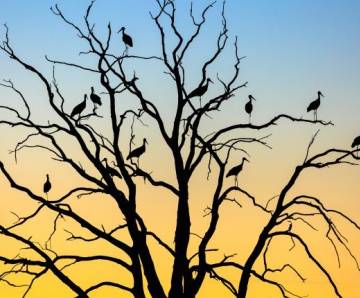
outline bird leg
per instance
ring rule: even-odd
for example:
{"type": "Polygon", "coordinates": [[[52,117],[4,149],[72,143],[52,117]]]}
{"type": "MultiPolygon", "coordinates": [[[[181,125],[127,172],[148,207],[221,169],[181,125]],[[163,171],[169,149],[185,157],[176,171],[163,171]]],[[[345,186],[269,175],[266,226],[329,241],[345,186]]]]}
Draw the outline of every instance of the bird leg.
{"type": "MultiPolygon", "coordinates": [[[[201,95],[200,97],[200,103],[199,101],[200,105],[200,109],[202,109],[201,99],[201,95]]],[[[204,113],[208,118],[212,119],[206,112],[204,113]]]]}
{"type": "Polygon", "coordinates": [[[251,124],[251,112],[249,115],[249,124],[251,124]]]}
{"type": "Polygon", "coordinates": [[[238,182],[237,177],[236,175],[234,179],[235,181],[235,187],[238,187],[238,182]]]}

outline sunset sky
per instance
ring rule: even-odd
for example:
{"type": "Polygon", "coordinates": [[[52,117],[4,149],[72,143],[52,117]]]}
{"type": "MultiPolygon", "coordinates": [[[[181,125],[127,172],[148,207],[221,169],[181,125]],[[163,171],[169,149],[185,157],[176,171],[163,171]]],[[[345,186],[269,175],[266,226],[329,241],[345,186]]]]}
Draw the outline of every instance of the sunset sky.
{"type": "MultiPolygon", "coordinates": [[[[217,63],[209,68],[208,75],[214,83],[209,86],[208,96],[215,95],[223,90],[217,77],[226,80],[232,75],[234,62],[234,43],[237,36],[239,55],[242,59],[238,85],[248,82],[247,88],[241,88],[211,121],[209,117],[202,129],[208,133],[230,124],[249,122],[244,107],[250,93],[256,99],[251,119],[253,124],[264,124],[278,114],[287,114],[297,118],[313,119],[313,112],[307,113],[306,109],[320,90],[324,96],[318,111],[318,119],[335,124],[326,126],[282,120],[275,126],[259,131],[244,131],[242,135],[260,138],[272,134],[265,140],[272,150],[259,144],[247,144],[244,148],[249,154],[250,163],[246,164],[239,180],[240,185],[264,205],[271,198],[279,194],[297,165],[304,161],[307,147],[312,137],[320,130],[309,154],[315,154],[329,148],[350,149],[353,139],[360,134],[360,0],[281,0],[275,1],[261,0],[227,0],[225,11],[229,37],[227,47],[217,63]]],[[[11,45],[20,58],[37,68],[51,81],[53,66],[45,58],[79,64],[94,68],[97,62],[90,55],[78,54],[90,50],[85,41],[78,38],[76,31],[51,12],[50,7],[57,4],[66,17],[83,29],[85,13],[90,1],[59,0],[23,1],[0,0],[0,23],[8,26],[11,45]]],[[[148,11],[157,13],[156,0],[96,0],[89,19],[96,24],[94,32],[104,40],[109,21],[113,31],[111,52],[119,56],[125,49],[118,31],[123,25],[134,40],[134,47],[129,49],[130,54],[141,56],[159,56],[161,48],[159,33],[148,11]]],[[[68,167],[51,160],[51,155],[40,150],[29,149],[20,153],[17,165],[8,153],[26,135],[26,131],[0,126],[0,159],[17,180],[41,196],[45,174],[50,173],[53,182],[52,197],[61,196],[70,188],[82,183],[68,167]]],[[[306,194],[318,197],[327,208],[340,210],[360,225],[360,166],[338,165],[328,169],[310,170],[301,176],[290,195],[306,194]]],[[[242,208],[228,202],[222,207],[218,232],[211,243],[222,249],[219,256],[237,253],[236,260],[243,263],[267,217],[242,198],[242,208]]],[[[127,67],[129,76],[136,72],[139,88],[158,106],[170,130],[176,101],[174,85],[158,61],[137,61],[127,67]]],[[[158,232],[168,244],[172,244],[175,219],[175,201],[167,199],[168,193],[150,187],[139,178],[139,211],[151,229],[158,232]]],[[[200,38],[194,44],[184,62],[186,72],[186,88],[188,93],[198,86],[201,80],[201,66],[213,53],[221,26],[222,1],[217,1],[207,15],[207,22],[200,38]]],[[[0,79],[11,80],[26,96],[31,107],[33,117],[42,123],[52,122],[52,113],[46,100],[44,85],[0,51],[0,79]]],[[[140,145],[145,135],[149,142],[148,151],[141,160],[141,166],[158,178],[174,183],[173,174],[165,165],[170,157],[151,121],[146,117],[144,126],[139,123],[135,125],[136,134],[135,147],[140,145]]],[[[65,98],[65,110],[69,112],[94,85],[97,94],[105,92],[96,74],[58,65],[55,69],[56,78],[65,98]]],[[[343,248],[344,258],[339,271],[333,247],[320,239],[314,249],[329,264],[344,298],[357,298],[360,275],[354,262],[343,248]]],[[[191,194],[192,233],[201,234],[209,222],[203,211],[210,203],[212,188],[216,175],[206,180],[207,164],[203,164],[196,174],[190,188],[191,194]]],[[[121,223],[122,216],[110,200],[100,201],[95,197],[89,204],[75,200],[73,204],[82,208],[83,215],[109,228],[121,223]]],[[[0,174],[0,224],[7,225],[15,219],[10,212],[13,205],[19,214],[26,214],[27,207],[36,206],[14,192],[0,174]]],[[[289,289],[301,289],[299,293],[311,297],[332,297],[333,293],[323,277],[311,274],[303,285],[289,273],[289,289]]],[[[190,1],[177,0],[175,4],[177,8],[177,24],[183,36],[187,37],[194,31],[189,14],[190,1]]],[[[31,297],[47,297],[55,287],[59,287],[59,297],[73,294],[49,277],[37,284],[31,297]]],[[[339,225],[355,255],[360,260],[360,232],[342,221],[339,225]]],[[[0,106],[10,106],[25,112],[21,100],[6,88],[0,88],[0,106]]],[[[272,265],[280,267],[283,259],[287,260],[292,243],[284,241],[272,253],[274,261],[272,265]]],[[[270,298],[280,297],[278,291],[255,284],[249,294],[249,298],[264,296],[270,298]]],[[[227,292],[216,282],[207,280],[199,298],[211,297],[209,293],[220,295],[227,292]]],[[[105,118],[96,122],[103,133],[109,132],[106,112],[109,105],[102,94],[104,102],[99,111],[105,118]]],[[[0,281],[0,293],[7,293],[8,297],[21,297],[22,290],[12,289],[0,281]]],[[[200,20],[201,9],[212,2],[200,0],[193,3],[194,14],[200,20]]],[[[124,110],[134,104],[133,97],[119,97],[119,109],[124,110]]],[[[229,160],[231,165],[237,164],[244,155],[236,151],[229,160]]],[[[326,227],[320,225],[320,235],[308,233],[308,239],[325,237],[326,227]]],[[[162,260],[165,282],[170,282],[165,267],[172,263],[166,257],[162,260]]],[[[73,242],[60,249],[67,252],[76,247],[73,242]]],[[[0,41],[5,39],[5,27],[0,27],[0,41]]],[[[122,148],[127,155],[129,141],[127,137],[122,148]]],[[[195,249],[198,241],[194,236],[190,248],[195,249]]],[[[314,269],[307,263],[303,275],[314,269]]],[[[299,252],[297,262],[300,266],[304,256],[299,252]]],[[[6,117],[4,110],[0,110],[0,120],[6,117]]],[[[234,183],[232,178],[226,182],[229,187],[234,183]]],[[[71,146],[67,139],[63,141],[66,146],[71,146]]],[[[161,250],[154,254],[162,258],[161,250]]],[[[99,294],[112,295],[105,290],[99,294]]],[[[29,237],[33,231],[24,231],[29,237]]],[[[49,232],[43,225],[44,235],[49,232]]],[[[80,276],[88,283],[87,276],[80,276]]]]}

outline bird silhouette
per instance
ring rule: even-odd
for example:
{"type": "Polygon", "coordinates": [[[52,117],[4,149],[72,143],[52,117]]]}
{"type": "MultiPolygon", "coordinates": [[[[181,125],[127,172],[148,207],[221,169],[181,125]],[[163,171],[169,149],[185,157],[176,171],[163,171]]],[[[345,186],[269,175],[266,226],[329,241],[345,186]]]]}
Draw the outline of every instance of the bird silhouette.
{"type": "Polygon", "coordinates": [[[126,46],[126,51],[130,45],[131,48],[132,46],[133,48],[133,42],[131,37],[125,33],[125,27],[122,27],[118,32],[119,34],[122,30],[122,39],[126,46]]]}
{"type": "Polygon", "coordinates": [[[244,162],[245,161],[249,162],[249,160],[248,160],[244,157],[243,156],[242,162],[238,165],[230,169],[227,174],[226,177],[234,176],[235,178],[235,185],[237,188],[238,184],[237,177],[240,172],[242,171],[244,162]]]}
{"type": "Polygon", "coordinates": [[[143,140],[143,145],[131,151],[128,156],[127,159],[128,160],[132,158],[138,158],[144,153],[146,148],[145,147],[147,143],[147,141],[145,137],[143,140]]]}
{"type": "Polygon", "coordinates": [[[191,92],[190,93],[188,96],[188,99],[198,96],[199,97],[203,96],[208,89],[208,86],[209,82],[213,83],[211,79],[209,78],[208,77],[205,84],[198,87],[191,92]]]}
{"type": "Polygon", "coordinates": [[[318,120],[317,119],[317,109],[319,108],[320,104],[320,96],[323,96],[324,97],[322,93],[319,90],[318,92],[318,97],[315,101],[311,102],[307,109],[307,113],[308,112],[312,110],[314,111],[314,121],[318,120]]]}
{"type": "Polygon", "coordinates": [[[78,114],[80,119],[80,114],[82,113],[86,106],[86,104],[87,94],[84,95],[84,99],[81,103],[74,107],[74,108],[70,116],[71,118],[75,118],[73,117],[78,114]]]}
{"type": "Polygon", "coordinates": [[[105,158],[101,161],[104,162],[105,162],[106,171],[108,172],[111,177],[117,176],[118,178],[122,179],[122,175],[116,170],[108,165],[107,160],[107,158],[105,158]]]}
{"type": "Polygon", "coordinates": [[[90,98],[94,104],[95,105],[100,105],[100,106],[102,105],[100,97],[96,94],[94,92],[94,87],[91,87],[91,93],[90,98]]]}
{"type": "MultiPolygon", "coordinates": [[[[355,138],[351,146],[352,148],[356,146],[356,150],[360,149],[359,148],[360,142],[360,136],[359,136],[355,138]]],[[[357,153],[357,158],[358,156],[358,151],[357,153]]]]}
{"type": "Polygon", "coordinates": [[[43,188],[44,194],[45,192],[48,199],[48,192],[49,192],[51,188],[51,184],[49,178],[49,174],[46,174],[47,179],[45,183],[44,184],[43,188]]]}
{"type": "Polygon", "coordinates": [[[253,109],[252,100],[256,100],[255,99],[252,95],[247,96],[249,97],[249,103],[248,101],[245,105],[245,110],[249,115],[249,125],[251,122],[251,114],[253,109]]]}

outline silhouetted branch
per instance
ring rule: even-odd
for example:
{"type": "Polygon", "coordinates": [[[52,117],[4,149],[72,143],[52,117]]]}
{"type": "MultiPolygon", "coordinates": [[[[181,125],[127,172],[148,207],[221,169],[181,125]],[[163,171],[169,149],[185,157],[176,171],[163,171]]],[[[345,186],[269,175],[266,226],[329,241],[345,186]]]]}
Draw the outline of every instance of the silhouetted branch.
{"type": "MultiPolygon", "coordinates": [[[[107,281],[103,281],[105,282],[101,282],[93,286],[92,286],[85,290],[85,293],[89,293],[95,290],[104,286],[108,286],[118,288],[126,291],[132,293],[134,292],[132,288],[128,287],[125,286],[118,283],[107,281]]],[[[81,298],[80,296],[76,298],[81,298]]]]}
{"type": "Polygon", "coordinates": [[[147,180],[154,186],[161,186],[169,190],[174,194],[177,196],[179,195],[179,192],[175,187],[164,181],[158,181],[152,178],[151,174],[147,173],[141,169],[140,168],[136,168],[134,171],[134,176],[140,176],[147,180]]]}
{"type": "Polygon", "coordinates": [[[54,263],[72,260],[69,264],[62,266],[61,271],[64,271],[64,269],[68,268],[75,264],[85,262],[101,261],[105,261],[117,264],[129,271],[132,272],[131,265],[122,260],[121,259],[110,256],[102,255],[82,256],[76,255],[62,255],[55,258],[54,259],[54,263]]]}
{"type": "Polygon", "coordinates": [[[11,232],[7,229],[0,225],[0,233],[17,241],[24,244],[30,249],[34,252],[38,254],[43,260],[44,258],[44,264],[46,264],[46,267],[51,270],[54,275],[58,278],[72,290],[79,295],[84,297],[88,297],[87,296],[81,288],[77,285],[67,276],[60,271],[54,264],[49,256],[40,248],[32,242],[18,235],[11,232]]]}
{"type": "Polygon", "coordinates": [[[278,231],[280,232],[274,232],[269,234],[269,237],[284,236],[289,236],[296,239],[301,245],[305,251],[310,260],[315,264],[326,277],[331,285],[332,285],[334,291],[337,296],[337,297],[341,298],[342,297],[338,290],[338,289],[330,274],[329,273],[320,263],[312,254],[308,246],[300,236],[296,234],[289,231],[284,232],[278,231]]]}
{"type": "Polygon", "coordinates": [[[175,256],[175,254],[174,250],[159,238],[155,233],[148,231],[147,230],[146,234],[153,237],[159,244],[163,247],[173,256],[175,256]]]}
{"type": "Polygon", "coordinates": [[[52,63],[62,65],[78,68],[83,70],[97,73],[101,73],[98,70],[89,68],[84,66],[83,66],[73,63],[66,62],[49,59],[47,56],[45,56],[46,60],[52,63]]]}
{"type": "MultiPolygon", "coordinates": [[[[285,213],[288,210],[292,207],[297,206],[305,206],[310,207],[310,212],[301,215],[303,218],[304,216],[319,215],[328,225],[328,229],[326,233],[326,237],[331,243],[335,251],[336,255],[338,259],[339,267],[340,265],[340,257],[337,249],[336,244],[331,237],[330,232],[334,235],[338,241],[348,252],[351,257],[355,262],[359,271],[360,269],[357,259],[351,251],[346,243],[347,239],[343,236],[337,227],[332,219],[326,214],[335,214],[346,220],[355,226],[360,231],[360,226],[358,225],[352,220],[341,212],[336,210],[328,210],[320,201],[320,200],[314,197],[301,195],[295,198],[283,207],[284,209],[285,218],[279,222],[279,224],[285,220],[291,220],[298,212],[285,213]],[[316,213],[311,209],[315,209],[316,213]]],[[[313,228],[309,223],[308,225],[313,228]]]]}
{"type": "MultiPolygon", "coordinates": [[[[23,94],[17,89],[15,87],[11,80],[4,80],[5,83],[7,83],[8,84],[1,83],[0,82],[0,86],[7,87],[5,88],[10,88],[15,91],[14,92],[18,94],[22,100],[25,106],[27,111],[27,115],[24,118],[24,120],[29,120],[31,114],[29,105],[28,104],[23,94]]],[[[18,117],[22,119],[18,113],[17,111],[13,110],[11,110],[18,114],[18,117]]],[[[6,109],[8,107],[1,107],[6,109]]]]}

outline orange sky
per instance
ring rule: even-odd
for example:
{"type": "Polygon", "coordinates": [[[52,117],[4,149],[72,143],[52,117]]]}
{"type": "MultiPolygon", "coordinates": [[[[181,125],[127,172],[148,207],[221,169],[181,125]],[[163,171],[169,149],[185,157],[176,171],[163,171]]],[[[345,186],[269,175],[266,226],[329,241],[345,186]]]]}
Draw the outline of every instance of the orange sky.
{"type": "MultiPolygon", "coordinates": [[[[248,87],[240,89],[212,118],[206,118],[201,128],[204,135],[235,123],[247,123],[249,117],[243,109],[249,93],[255,96],[252,124],[261,125],[280,113],[286,113],[298,118],[312,119],[312,113],[306,113],[306,108],[320,88],[324,95],[318,115],[320,120],[331,121],[336,125],[326,126],[280,120],[276,126],[262,130],[241,130],[228,137],[263,137],[271,134],[265,141],[272,149],[256,143],[246,143],[242,148],[251,155],[239,178],[239,186],[255,197],[257,203],[265,206],[269,199],[278,195],[289,179],[296,166],[303,163],[311,137],[321,129],[309,153],[315,154],[329,148],[350,149],[351,142],[360,132],[357,112],[360,108],[359,93],[360,46],[358,38],[360,4],[355,1],[343,2],[282,1],[271,5],[263,1],[240,4],[236,1],[228,1],[229,44],[224,54],[208,73],[214,82],[202,102],[222,91],[222,87],[216,76],[227,78],[232,74],[234,60],[232,44],[237,35],[241,56],[248,56],[242,62],[238,84],[249,82],[248,87]]],[[[45,53],[54,59],[73,61],[94,67],[94,60],[77,54],[88,49],[71,30],[47,9],[55,3],[47,0],[32,5],[25,3],[15,9],[11,4],[1,6],[0,21],[8,22],[15,51],[26,61],[35,64],[51,81],[52,65],[43,61],[45,53]]],[[[38,195],[43,195],[42,189],[46,173],[50,174],[52,185],[49,200],[59,198],[73,187],[88,186],[69,166],[51,159],[51,153],[39,149],[27,148],[18,153],[18,164],[14,160],[14,154],[8,154],[29,131],[0,125],[0,159],[18,183],[30,188],[38,195]]],[[[231,260],[243,264],[269,217],[245,196],[232,194],[242,206],[226,200],[220,208],[220,219],[217,230],[208,247],[220,249],[209,253],[209,261],[218,262],[226,255],[236,254],[231,260]]],[[[327,208],[339,210],[356,222],[360,223],[359,182],[360,167],[344,164],[319,170],[309,169],[302,174],[288,196],[288,200],[300,194],[317,197],[327,208]]],[[[134,40],[133,55],[159,54],[158,34],[147,12],[155,7],[141,0],[131,7],[120,1],[103,2],[99,0],[94,4],[94,20],[97,32],[103,33],[109,20],[115,28],[126,25],[134,40]],[[142,21],[135,22],[139,15],[142,21]]],[[[292,241],[278,238],[270,247],[268,264],[273,270],[288,262],[295,264],[299,273],[307,280],[303,283],[291,270],[285,270],[283,276],[277,273],[266,276],[283,282],[289,291],[306,297],[336,297],[322,273],[308,260],[298,244],[292,249],[292,241]]],[[[333,275],[344,298],[357,298],[360,279],[360,273],[355,262],[341,245],[337,246],[340,256],[340,269],[333,247],[325,238],[327,226],[315,219],[317,233],[299,220],[293,228],[307,239],[311,250],[333,275]]],[[[176,198],[168,191],[153,187],[141,178],[135,178],[138,188],[138,211],[151,231],[156,232],[168,245],[173,246],[176,212],[176,198]]],[[[158,62],[144,61],[128,65],[129,74],[136,70],[139,86],[147,97],[158,106],[170,132],[175,107],[174,84],[158,62]]],[[[151,173],[155,179],[176,183],[170,152],[165,146],[153,121],[145,116],[134,124],[135,146],[140,146],[143,137],[147,137],[149,144],[141,160],[141,168],[151,173]]],[[[211,203],[217,172],[215,167],[207,180],[207,159],[196,171],[190,185],[190,201],[192,221],[189,257],[196,252],[200,236],[206,230],[209,220],[204,211],[211,203]]],[[[32,115],[42,123],[53,120],[53,113],[47,104],[43,85],[2,53],[0,57],[0,78],[12,80],[26,95],[32,110],[32,115]]],[[[70,199],[71,207],[97,226],[109,230],[125,222],[115,203],[105,196],[93,195],[70,199]]],[[[201,65],[210,54],[216,41],[214,34],[220,32],[218,20],[221,5],[217,2],[202,37],[183,65],[187,70],[187,87],[188,93],[197,86],[201,75],[201,65]]],[[[69,113],[93,84],[99,94],[104,91],[96,75],[85,73],[81,70],[56,66],[57,81],[65,97],[65,108],[69,113]]],[[[17,220],[15,215],[24,216],[40,205],[10,188],[4,176],[0,174],[0,224],[6,227],[17,220]]],[[[81,235],[82,229],[71,220],[59,219],[57,233],[52,242],[52,248],[63,254],[82,252],[120,254],[105,242],[85,244],[79,241],[66,241],[68,229],[81,235]]],[[[119,276],[129,285],[132,281],[126,272],[102,261],[92,266],[75,266],[65,271],[85,288],[94,282],[119,276]]],[[[53,227],[54,213],[45,211],[18,232],[44,245],[53,227]]],[[[71,297],[73,293],[48,273],[36,282],[28,297],[71,297]]],[[[169,289],[172,260],[168,253],[151,239],[150,244],[165,290],[169,289]]],[[[354,256],[360,259],[360,231],[333,214],[331,218],[345,238],[354,256]]],[[[280,294],[274,287],[261,284],[252,276],[248,297],[280,298],[280,294]]],[[[231,297],[229,293],[218,281],[207,279],[198,297],[231,297]]],[[[108,118],[109,105],[102,93],[103,103],[98,112],[105,117],[88,121],[107,137],[111,137],[108,118]]],[[[81,22],[87,5],[66,0],[59,4],[72,20],[81,22]]],[[[25,112],[21,99],[6,88],[0,88],[0,105],[10,106],[25,112]]],[[[59,139],[73,158],[87,165],[74,141],[66,137],[59,139]]],[[[133,97],[127,95],[118,97],[119,113],[131,108],[136,110],[139,106],[133,97]]],[[[129,150],[131,117],[129,117],[121,135],[121,149],[126,157],[129,150]]],[[[0,294],[5,297],[21,297],[26,288],[13,288],[0,281],[0,294]]],[[[18,246],[14,243],[0,247],[0,253],[10,257],[16,257],[18,246]]],[[[103,287],[89,297],[110,297],[120,291],[103,287]]],[[[235,270],[218,270],[231,279],[237,288],[240,274],[235,270]]],[[[240,162],[245,153],[232,152],[227,169],[240,162]]],[[[188,4],[179,4],[179,19],[185,20],[188,4]]],[[[112,51],[122,47],[120,36],[113,38],[112,51]]],[[[264,270],[261,257],[254,268],[260,273],[264,270]]],[[[190,26],[184,22],[179,25],[186,36],[190,26]]],[[[22,276],[15,276],[11,282],[29,282],[22,276]]],[[[233,186],[234,178],[226,178],[225,187],[233,186]]],[[[7,111],[1,110],[0,120],[8,116],[7,111]]],[[[126,192],[123,181],[117,181],[118,186],[126,192]]],[[[127,239],[126,232],[119,232],[118,237],[127,239]]],[[[198,99],[194,99],[194,104],[199,105],[198,99]]],[[[0,35],[3,40],[4,28],[0,35]]]]}

